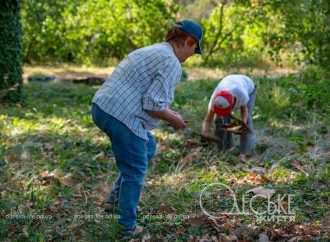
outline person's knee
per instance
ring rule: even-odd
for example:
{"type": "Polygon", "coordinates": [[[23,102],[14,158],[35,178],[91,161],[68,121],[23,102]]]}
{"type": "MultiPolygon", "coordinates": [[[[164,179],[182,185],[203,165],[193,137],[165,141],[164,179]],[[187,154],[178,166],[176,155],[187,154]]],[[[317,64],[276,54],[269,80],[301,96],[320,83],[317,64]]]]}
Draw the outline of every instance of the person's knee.
{"type": "Polygon", "coordinates": [[[145,177],[146,175],[146,171],[140,171],[132,173],[127,172],[123,174],[123,182],[128,183],[132,183],[141,186],[143,186],[145,177]]]}

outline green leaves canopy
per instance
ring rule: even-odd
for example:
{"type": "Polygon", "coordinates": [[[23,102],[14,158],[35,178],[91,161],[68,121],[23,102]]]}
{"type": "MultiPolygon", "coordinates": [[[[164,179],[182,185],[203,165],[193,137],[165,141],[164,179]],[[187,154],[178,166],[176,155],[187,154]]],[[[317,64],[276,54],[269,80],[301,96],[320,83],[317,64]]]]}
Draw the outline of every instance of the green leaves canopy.
{"type": "Polygon", "coordinates": [[[22,16],[23,20],[23,28],[24,60],[29,63],[64,62],[105,65],[111,64],[111,59],[121,59],[131,50],[163,40],[167,29],[177,18],[192,18],[197,15],[204,27],[205,32],[203,44],[203,63],[209,65],[236,65],[255,66],[262,62],[271,59],[283,64],[310,63],[327,67],[330,63],[330,13],[329,0],[294,0],[290,1],[258,0],[202,0],[198,1],[146,0],[57,0],[51,1],[31,0],[23,2],[22,16]],[[191,5],[204,7],[196,7],[192,8],[191,5]]]}
{"type": "Polygon", "coordinates": [[[92,0],[85,1],[77,0],[71,1],[57,0],[50,3],[43,1],[26,1],[23,7],[24,31],[25,60],[29,62],[38,61],[60,61],[90,64],[107,64],[106,61],[111,57],[120,59],[133,49],[163,40],[169,25],[173,23],[175,15],[178,9],[176,5],[162,0],[149,1],[145,0],[100,0],[96,1],[92,0]]]}

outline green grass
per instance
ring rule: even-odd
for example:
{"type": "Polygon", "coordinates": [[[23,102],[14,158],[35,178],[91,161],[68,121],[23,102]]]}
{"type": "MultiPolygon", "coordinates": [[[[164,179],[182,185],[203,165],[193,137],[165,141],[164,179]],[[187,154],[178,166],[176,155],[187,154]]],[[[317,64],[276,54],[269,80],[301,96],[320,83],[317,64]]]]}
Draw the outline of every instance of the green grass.
{"type": "MultiPolygon", "coordinates": [[[[181,131],[176,133],[165,125],[155,131],[162,152],[158,154],[150,166],[138,221],[146,228],[145,238],[163,241],[185,241],[210,236],[221,238],[232,235],[236,231],[236,237],[248,240],[258,239],[258,234],[265,230],[268,234],[275,228],[282,232],[292,227],[290,237],[295,236],[294,231],[308,239],[310,234],[296,230],[291,226],[300,225],[320,231],[320,224],[329,209],[329,157],[325,154],[329,148],[329,94],[318,89],[329,90],[329,81],[304,82],[297,76],[274,78],[255,78],[258,86],[257,103],[254,115],[259,141],[257,148],[257,159],[244,164],[240,163],[235,155],[230,153],[220,154],[214,145],[200,148],[199,140],[190,133],[181,131]],[[269,223],[257,224],[254,218],[246,215],[222,218],[217,227],[203,215],[199,206],[200,191],[207,185],[217,181],[231,186],[240,196],[250,189],[260,185],[277,190],[277,194],[294,194],[294,205],[297,209],[296,220],[293,224],[283,223],[269,223]],[[249,224],[255,226],[252,235],[239,234],[236,230],[249,224]],[[252,167],[264,167],[267,171],[263,176],[249,172],[252,167]],[[293,160],[299,160],[300,168],[292,164],[293,160]]],[[[0,115],[0,236],[3,241],[114,241],[119,239],[118,228],[115,218],[104,214],[101,204],[117,173],[114,158],[109,154],[110,144],[107,138],[93,124],[90,115],[90,101],[98,87],[81,85],[32,82],[24,86],[24,102],[20,104],[1,104],[0,115]]],[[[183,81],[178,87],[173,108],[181,112],[187,118],[192,129],[198,132],[207,107],[208,100],[218,80],[183,81]]]]}

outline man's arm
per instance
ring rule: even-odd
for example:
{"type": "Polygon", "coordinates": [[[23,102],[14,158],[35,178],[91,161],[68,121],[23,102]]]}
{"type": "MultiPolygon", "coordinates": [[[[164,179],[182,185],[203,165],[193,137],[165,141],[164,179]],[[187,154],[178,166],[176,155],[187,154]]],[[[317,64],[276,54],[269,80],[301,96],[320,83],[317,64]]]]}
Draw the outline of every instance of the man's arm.
{"type": "Polygon", "coordinates": [[[208,111],[204,119],[202,126],[202,134],[206,136],[208,136],[210,131],[210,127],[211,127],[215,116],[214,112],[211,111],[213,110],[208,109],[208,111]]]}
{"type": "Polygon", "coordinates": [[[174,111],[169,108],[167,108],[161,111],[152,111],[146,110],[147,113],[151,116],[155,118],[163,120],[167,122],[173,127],[176,129],[182,129],[186,128],[186,123],[183,119],[180,114],[174,111]]]}
{"type": "Polygon", "coordinates": [[[240,109],[241,119],[244,124],[247,125],[248,115],[248,109],[247,105],[243,105],[245,106],[241,106],[240,109]]]}

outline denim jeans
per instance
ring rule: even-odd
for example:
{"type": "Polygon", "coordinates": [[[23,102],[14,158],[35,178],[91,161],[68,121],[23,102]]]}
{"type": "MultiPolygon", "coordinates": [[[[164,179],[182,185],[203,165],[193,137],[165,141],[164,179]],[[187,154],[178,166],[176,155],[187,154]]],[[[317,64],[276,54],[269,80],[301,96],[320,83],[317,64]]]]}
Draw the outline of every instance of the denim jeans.
{"type": "MultiPolygon", "coordinates": [[[[256,87],[253,92],[249,95],[249,100],[247,104],[248,110],[248,118],[247,125],[249,129],[252,132],[249,132],[245,134],[240,136],[240,153],[243,154],[252,155],[254,151],[256,143],[256,136],[253,124],[252,114],[255,103],[256,95],[256,87]]],[[[225,117],[223,118],[217,117],[215,121],[216,131],[215,129],[215,134],[218,138],[219,136],[220,141],[218,144],[218,148],[221,150],[225,150],[230,149],[233,145],[233,140],[232,133],[224,131],[220,128],[223,124],[229,124],[231,121],[230,117],[225,117]]]]}
{"type": "Polygon", "coordinates": [[[156,148],[156,143],[154,138],[148,131],[148,141],[137,136],[125,125],[113,117],[106,113],[95,104],[92,104],[92,117],[94,122],[101,130],[107,134],[111,141],[112,145],[112,149],[116,160],[116,164],[119,170],[119,174],[108,199],[109,202],[118,200],[119,214],[119,224],[123,225],[125,230],[129,230],[134,228],[136,224],[137,210],[137,206],[139,202],[144,183],[144,179],[146,174],[149,160],[154,156],[156,148]]]}

